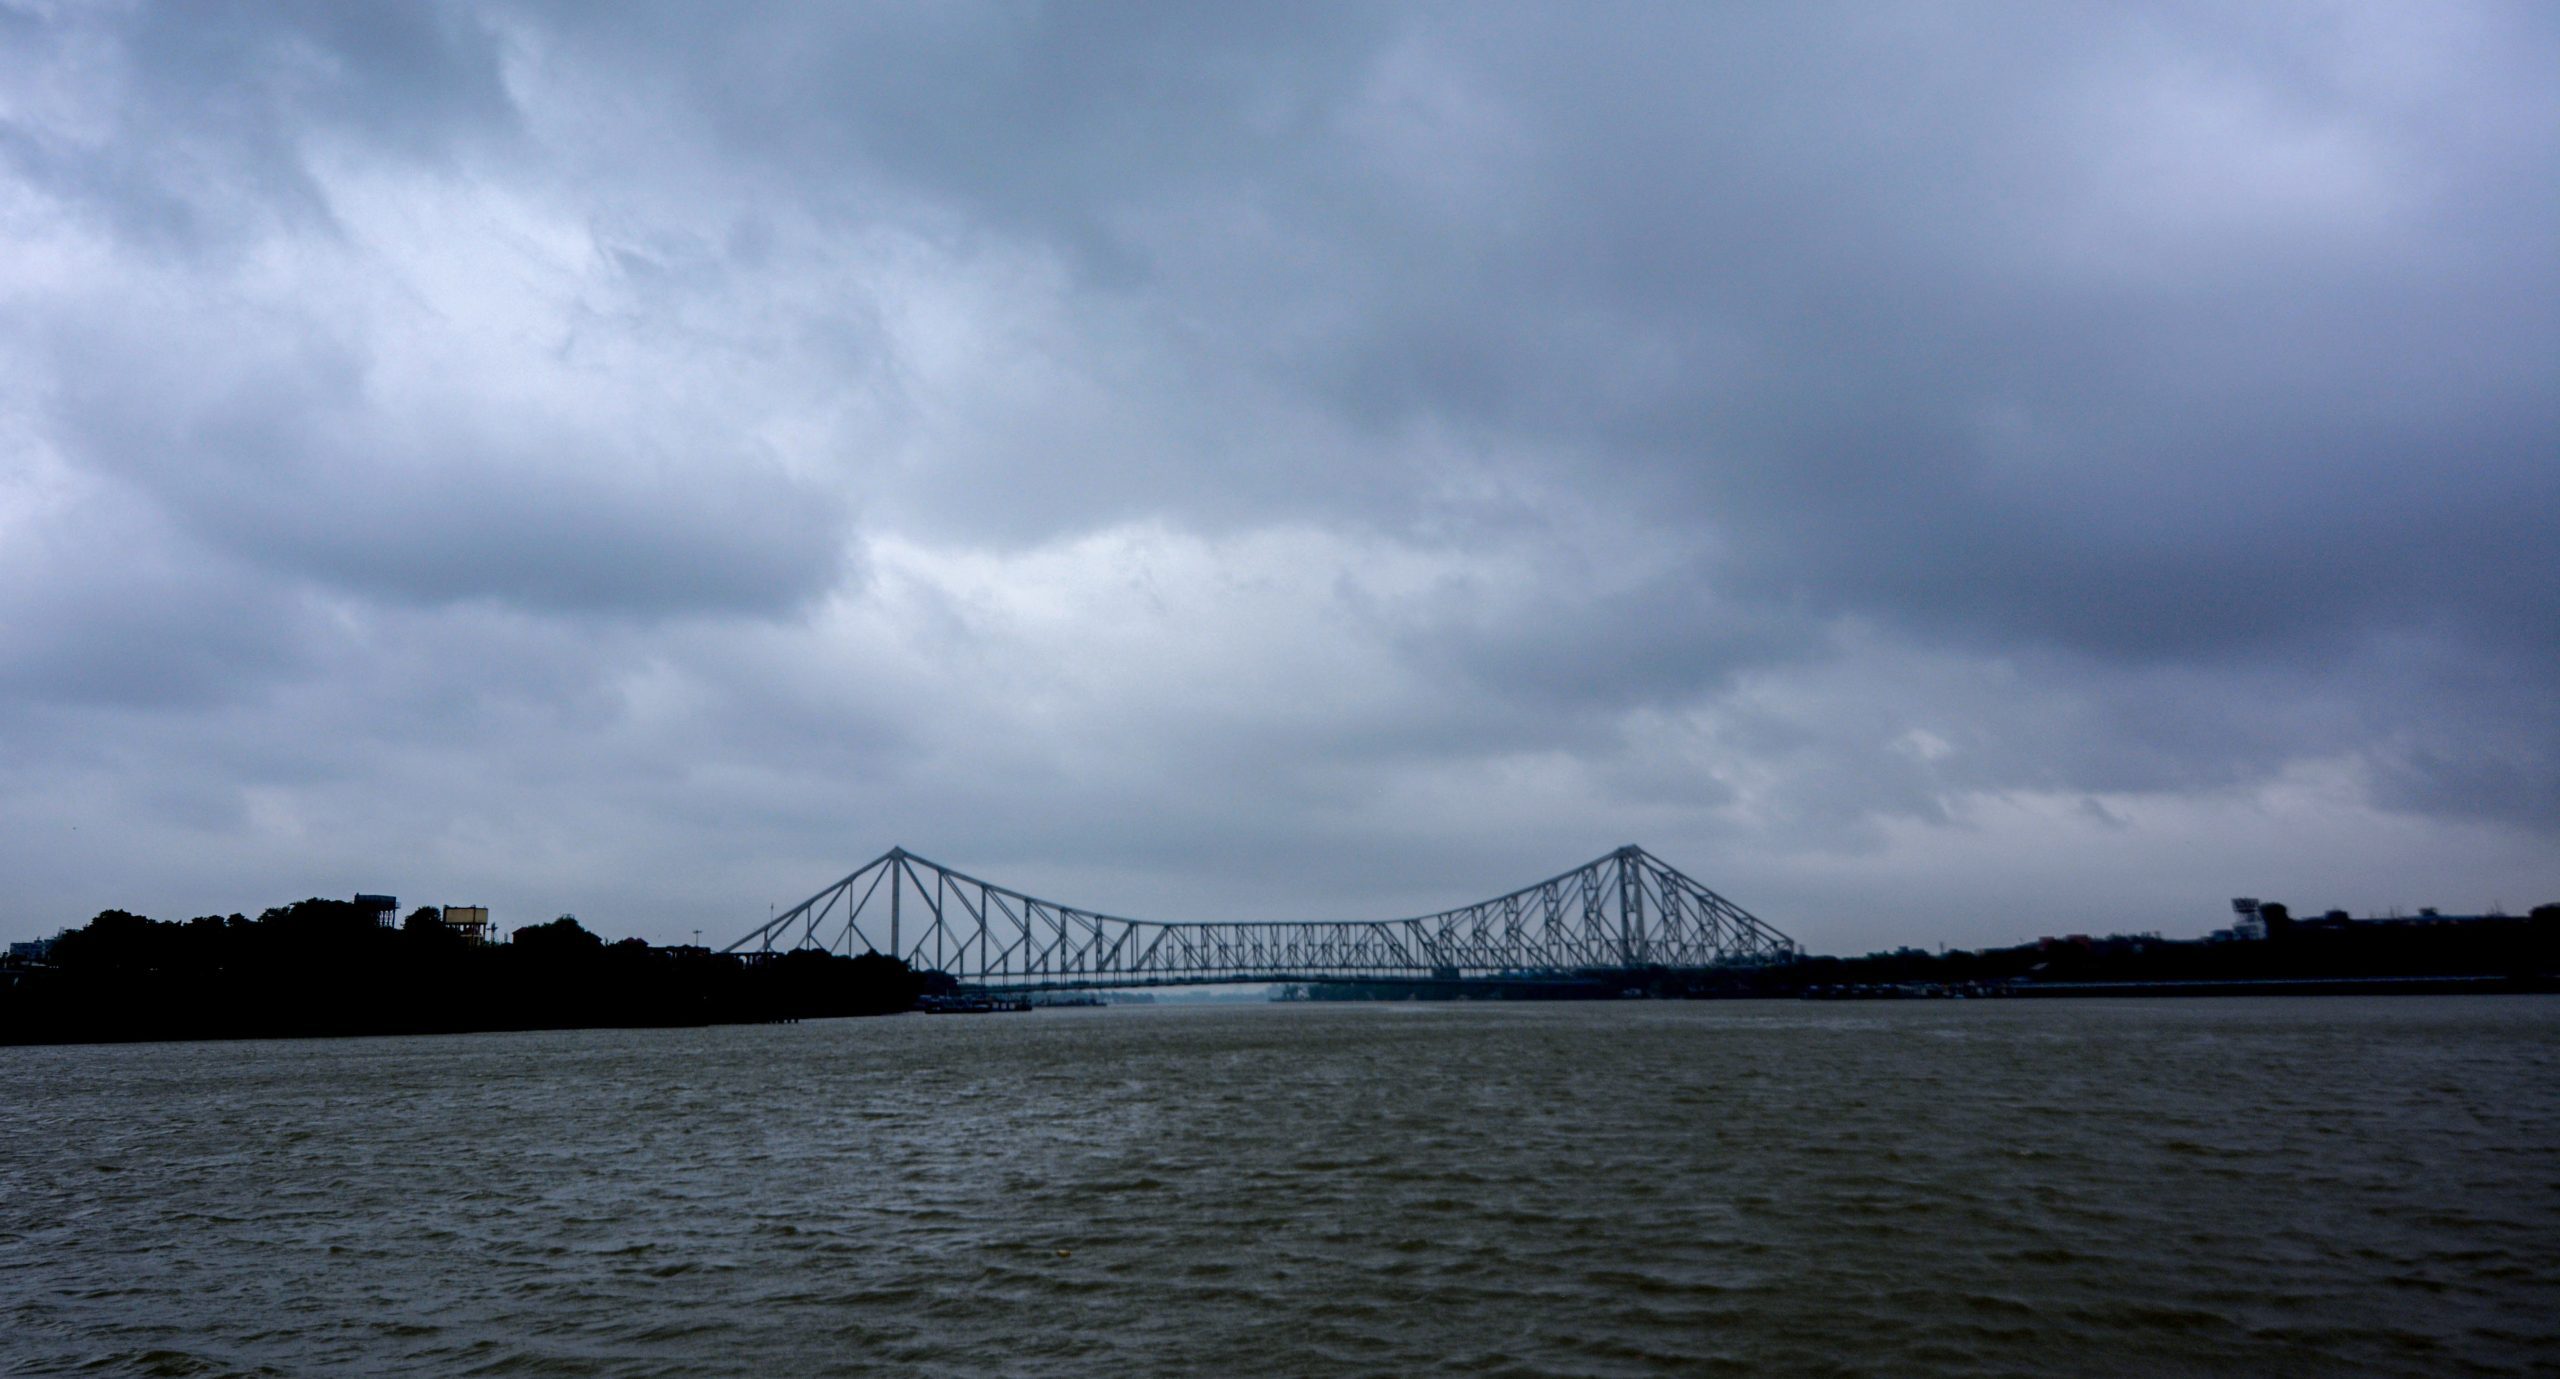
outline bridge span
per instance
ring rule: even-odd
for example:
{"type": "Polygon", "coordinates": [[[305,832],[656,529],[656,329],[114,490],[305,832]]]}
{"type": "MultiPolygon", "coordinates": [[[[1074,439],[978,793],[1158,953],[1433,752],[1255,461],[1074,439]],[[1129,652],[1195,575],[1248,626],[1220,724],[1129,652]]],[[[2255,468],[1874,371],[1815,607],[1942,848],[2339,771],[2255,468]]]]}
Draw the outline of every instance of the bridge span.
{"type": "Polygon", "coordinates": [[[1164,922],[1117,917],[1033,897],[895,848],[729,944],[724,953],[764,953],[800,949],[885,953],[975,987],[1016,991],[1229,982],[1416,980],[1504,976],[1550,978],[1649,968],[1697,969],[1783,961],[1799,952],[1793,940],[1729,900],[1632,844],[1555,877],[1470,905],[1407,919],[1363,921],[1164,922]]]}

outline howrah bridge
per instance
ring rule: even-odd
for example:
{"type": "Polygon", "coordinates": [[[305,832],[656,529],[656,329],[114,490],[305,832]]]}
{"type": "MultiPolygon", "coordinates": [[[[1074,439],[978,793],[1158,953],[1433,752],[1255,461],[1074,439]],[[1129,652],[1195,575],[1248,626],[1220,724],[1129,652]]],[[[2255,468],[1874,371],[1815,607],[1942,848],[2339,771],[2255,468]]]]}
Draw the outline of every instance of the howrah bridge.
{"type": "Polygon", "coordinates": [[[978,989],[1020,991],[1214,983],[1587,978],[1635,970],[1730,968],[1784,961],[1799,954],[1795,942],[1762,919],[1632,844],[1546,880],[1462,907],[1396,920],[1177,922],[1129,919],[1035,897],[894,848],[729,944],[724,952],[751,956],[796,950],[887,954],[978,989]]]}

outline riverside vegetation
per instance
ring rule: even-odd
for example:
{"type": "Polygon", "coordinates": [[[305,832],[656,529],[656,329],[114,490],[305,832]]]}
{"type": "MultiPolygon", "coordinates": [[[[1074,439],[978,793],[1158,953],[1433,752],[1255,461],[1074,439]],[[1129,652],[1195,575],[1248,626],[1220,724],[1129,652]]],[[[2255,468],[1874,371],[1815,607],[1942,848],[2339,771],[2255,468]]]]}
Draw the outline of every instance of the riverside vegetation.
{"type": "MultiPolygon", "coordinates": [[[[608,944],[569,916],[517,930],[506,945],[469,942],[424,907],[395,930],[355,903],[314,898],[247,916],[204,916],[178,924],[111,909],[56,939],[42,962],[0,968],[0,1044],[705,1025],[892,1013],[957,988],[951,978],[875,952],[852,957],[797,950],[748,961],[696,947],[656,948],[634,938],[608,944]]],[[[2417,990],[2560,990],[2560,903],[2517,917],[2404,921],[2294,920],[2281,904],[2263,907],[2268,937],[2254,942],[2174,941],[2150,935],[2052,940],[2009,948],[1934,953],[1910,948],[1852,958],[1805,955],[1783,963],[1699,972],[1663,969],[1444,981],[1294,984],[1283,998],[1320,1000],[1780,997],[1834,994],[2049,994],[2360,989],[2381,978],[2417,990]]]]}
{"type": "Polygon", "coordinates": [[[2339,912],[2298,920],[2281,903],[2261,907],[2267,935],[2255,941],[2165,939],[2157,935],[2071,936],[2008,947],[1934,952],[1910,947],[1853,957],[1801,955],[1784,962],[1702,971],[1642,967],[1597,973],[1401,982],[1297,983],[1282,988],[1283,999],[1324,1000],[1494,999],[1610,999],[1630,993],[1663,998],[1781,998],[1834,995],[1971,994],[1975,995],[2250,994],[2406,991],[2560,991],[2560,903],[2537,906],[2528,915],[2354,921],[2339,912]]]}
{"type": "Polygon", "coordinates": [[[608,944],[569,916],[517,930],[505,945],[467,941],[424,908],[393,929],[351,902],[315,898],[267,910],[255,919],[238,914],[167,923],[112,909],[56,939],[41,964],[12,965],[0,990],[0,1043],[20,1043],[464,1032],[490,1030],[751,1023],[906,1011],[937,982],[891,956],[793,952],[753,964],[699,948],[655,948],[635,938],[608,944]]]}

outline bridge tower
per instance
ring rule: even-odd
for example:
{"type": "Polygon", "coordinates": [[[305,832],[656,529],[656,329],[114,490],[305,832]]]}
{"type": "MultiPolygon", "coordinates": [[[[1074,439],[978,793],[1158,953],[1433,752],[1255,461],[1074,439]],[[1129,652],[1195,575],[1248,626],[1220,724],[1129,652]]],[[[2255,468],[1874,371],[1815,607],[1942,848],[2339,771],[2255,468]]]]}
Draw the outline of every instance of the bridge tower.
{"type": "Polygon", "coordinates": [[[1643,965],[1647,950],[1644,916],[1644,897],[1639,868],[1643,854],[1641,847],[1631,844],[1621,848],[1614,854],[1617,863],[1620,912],[1620,962],[1630,969],[1643,965]]]}

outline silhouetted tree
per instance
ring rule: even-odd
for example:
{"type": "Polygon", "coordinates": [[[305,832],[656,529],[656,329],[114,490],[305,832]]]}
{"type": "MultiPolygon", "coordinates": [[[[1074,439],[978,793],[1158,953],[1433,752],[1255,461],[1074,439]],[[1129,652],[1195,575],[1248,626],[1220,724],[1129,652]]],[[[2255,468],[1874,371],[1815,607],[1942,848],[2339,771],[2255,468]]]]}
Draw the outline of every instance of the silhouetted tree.
{"type": "Polygon", "coordinates": [[[599,951],[603,945],[600,938],[584,929],[573,916],[564,914],[551,921],[518,929],[510,940],[516,948],[529,954],[548,958],[555,957],[570,958],[599,951]]]}
{"type": "Polygon", "coordinates": [[[2284,940],[2293,934],[2293,921],[2288,907],[2281,903],[2270,902],[2260,905],[2258,912],[2266,927],[2267,937],[2271,940],[2284,940]]]}
{"type": "Polygon", "coordinates": [[[519,930],[510,945],[469,944],[424,906],[393,930],[351,902],[314,898],[268,909],[256,921],[237,914],[165,924],[124,910],[106,910],[56,943],[52,962],[15,971],[0,992],[0,1043],[347,1034],[752,1022],[911,1010],[928,977],[885,955],[791,954],[760,966],[698,949],[657,949],[636,938],[607,944],[569,915],[519,930]]]}

